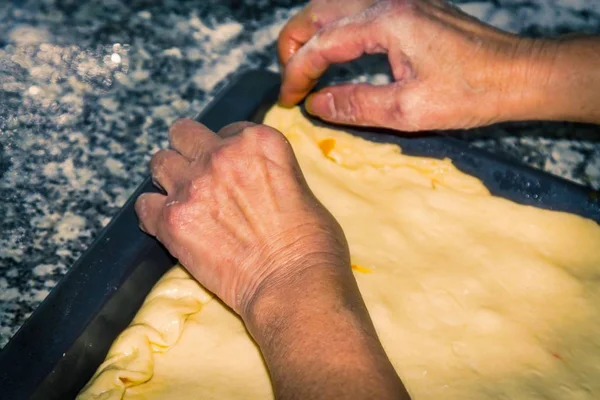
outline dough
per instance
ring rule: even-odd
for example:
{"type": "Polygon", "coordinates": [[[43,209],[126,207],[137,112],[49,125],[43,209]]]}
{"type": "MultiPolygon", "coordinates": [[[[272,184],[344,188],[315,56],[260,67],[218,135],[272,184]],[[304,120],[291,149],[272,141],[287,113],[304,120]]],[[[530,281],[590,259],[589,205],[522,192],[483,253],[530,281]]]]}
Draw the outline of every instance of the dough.
{"type": "MultiPolygon", "coordinates": [[[[523,206],[491,195],[480,181],[457,170],[450,161],[404,156],[396,145],[373,143],[336,130],[313,126],[298,110],[274,107],[266,116],[265,123],[281,130],[292,144],[310,187],[341,224],[348,239],[356,279],[385,349],[413,399],[600,399],[600,228],[595,222],[573,215],[523,206]]],[[[129,328],[115,341],[104,363],[78,397],[82,399],[262,399],[274,397],[260,353],[238,317],[198,285],[181,267],[175,267],[156,285],[129,328]]]]}

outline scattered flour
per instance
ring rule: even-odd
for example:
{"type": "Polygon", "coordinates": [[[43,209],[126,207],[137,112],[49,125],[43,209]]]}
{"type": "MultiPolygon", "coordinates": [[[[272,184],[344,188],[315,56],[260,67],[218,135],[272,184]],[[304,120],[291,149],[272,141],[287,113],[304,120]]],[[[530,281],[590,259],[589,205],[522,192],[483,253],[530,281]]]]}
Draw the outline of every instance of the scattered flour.
{"type": "Polygon", "coordinates": [[[9,34],[9,39],[13,42],[19,45],[24,46],[38,44],[43,42],[47,40],[49,36],[47,29],[25,25],[19,25],[12,30],[9,34]]]}
{"type": "Polygon", "coordinates": [[[13,287],[9,288],[8,287],[0,291],[0,301],[13,301],[18,299],[22,296],[20,291],[17,289],[13,287]]]}
{"type": "Polygon", "coordinates": [[[175,47],[164,50],[162,53],[163,54],[166,56],[174,57],[175,58],[180,59],[183,57],[180,49],[176,47],[175,47]]]}
{"type": "MultiPolygon", "coordinates": [[[[597,152],[590,160],[588,164],[585,169],[585,173],[592,182],[600,182],[600,152],[597,152]]],[[[594,187],[598,190],[600,189],[600,185],[595,185],[598,187],[594,187]]]]}
{"type": "Polygon", "coordinates": [[[127,176],[124,166],[122,162],[114,158],[110,157],[105,160],[105,165],[107,169],[111,172],[111,174],[118,176],[127,176]]]}
{"type": "Polygon", "coordinates": [[[135,70],[131,72],[130,76],[134,81],[139,82],[146,80],[150,75],[149,71],[148,70],[144,70],[138,69],[140,70],[135,70]]]}
{"type": "Polygon", "coordinates": [[[110,97],[106,97],[99,100],[99,104],[105,109],[110,112],[115,112],[117,111],[119,107],[119,103],[112,98],[110,97]]]}
{"type": "MultiPolygon", "coordinates": [[[[282,20],[281,22],[263,27],[254,32],[250,40],[246,43],[231,50],[224,54],[213,55],[212,59],[209,58],[210,65],[200,70],[192,77],[192,81],[200,88],[206,91],[210,91],[228,75],[236,71],[242,63],[247,54],[254,51],[261,51],[276,40],[278,34],[286,21],[282,20]],[[206,70],[210,70],[211,74],[206,74],[206,70]]],[[[232,24],[227,30],[235,31],[232,24]]],[[[214,35],[219,36],[218,32],[214,35]]],[[[211,40],[214,39],[211,35],[211,40]]]]}
{"type": "Polygon", "coordinates": [[[44,276],[52,274],[55,270],[59,269],[60,265],[54,264],[41,264],[35,267],[34,267],[32,271],[34,275],[40,276],[44,276]]]}
{"type": "Polygon", "coordinates": [[[73,160],[69,158],[62,162],[63,163],[50,162],[44,166],[44,174],[49,177],[55,177],[62,173],[67,179],[70,187],[77,189],[83,188],[94,176],[94,172],[88,168],[82,167],[76,168],[74,165],[73,160]]]}
{"type": "Polygon", "coordinates": [[[85,218],[74,214],[68,211],[61,220],[57,224],[55,228],[56,232],[54,236],[54,240],[59,243],[68,240],[72,240],[77,238],[81,235],[81,231],[85,228],[86,222],[85,218]]]}
{"type": "Polygon", "coordinates": [[[461,10],[481,20],[486,20],[490,14],[496,9],[496,6],[490,2],[473,2],[469,3],[465,3],[458,5],[461,10]]]}
{"type": "Polygon", "coordinates": [[[32,301],[37,302],[42,302],[48,295],[50,291],[47,289],[43,289],[41,290],[33,289],[30,296],[32,301]]]}

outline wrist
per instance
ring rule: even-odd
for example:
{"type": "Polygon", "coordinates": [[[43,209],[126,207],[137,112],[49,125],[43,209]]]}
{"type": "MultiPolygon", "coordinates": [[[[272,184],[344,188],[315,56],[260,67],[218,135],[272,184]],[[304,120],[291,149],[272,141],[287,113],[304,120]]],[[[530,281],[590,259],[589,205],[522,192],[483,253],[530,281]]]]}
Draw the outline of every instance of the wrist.
{"type": "Polygon", "coordinates": [[[523,38],[517,38],[509,52],[510,56],[503,60],[500,68],[502,72],[498,76],[498,87],[497,108],[498,122],[528,120],[543,118],[542,114],[548,111],[545,103],[549,84],[555,71],[555,60],[558,53],[558,47],[556,42],[552,40],[523,38]]]}
{"type": "Polygon", "coordinates": [[[597,45],[592,46],[593,38],[559,38],[557,39],[521,39],[515,50],[514,55],[502,78],[505,82],[498,104],[500,121],[545,120],[565,120],[587,122],[599,122],[600,112],[599,105],[600,99],[597,94],[600,90],[600,56],[597,45]]]}
{"type": "Polygon", "coordinates": [[[360,294],[350,267],[339,265],[322,265],[309,268],[298,274],[276,282],[269,282],[259,287],[253,297],[248,301],[240,314],[250,333],[261,347],[274,340],[276,335],[282,335],[285,329],[293,328],[295,321],[301,322],[306,320],[306,316],[320,309],[341,309],[353,304],[355,298],[360,299],[360,294]]]}
{"type": "Polygon", "coordinates": [[[309,270],[301,279],[289,285],[264,290],[249,306],[243,318],[248,330],[260,348],[271,377],[276,398],[391,398],[408,398],[406,391],[384,351],[359,291],[349,264],[309,270]]]}

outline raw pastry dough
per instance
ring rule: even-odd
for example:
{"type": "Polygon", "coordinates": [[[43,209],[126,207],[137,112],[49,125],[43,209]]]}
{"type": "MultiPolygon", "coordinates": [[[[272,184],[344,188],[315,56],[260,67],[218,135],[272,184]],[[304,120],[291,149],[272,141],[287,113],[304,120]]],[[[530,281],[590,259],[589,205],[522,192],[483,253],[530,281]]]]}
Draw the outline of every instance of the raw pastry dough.
{"type": "MultiPolygon", "coordinates": [[[[600,227],[594,222],[577,216],[519,205],[490,195],[481,182],[456,170],[451,161],[405,156],[396,145],[372,143],[340,131],[313,126],[297,109],[272,108],[264,122],[282,131],[293,146],[311,189],[340,222],[348,239],[357,281],[383,344],[391,360],[414,399],[600,399],[600,227]]],[[[129,328],[114,343],[107,358],[78,398],[82,399],[261,399],[273,397],[266,369],[256,346],[246,332],[240,319],[191,279],[181,267],[176,267],[156,285],[129,328]]]]}

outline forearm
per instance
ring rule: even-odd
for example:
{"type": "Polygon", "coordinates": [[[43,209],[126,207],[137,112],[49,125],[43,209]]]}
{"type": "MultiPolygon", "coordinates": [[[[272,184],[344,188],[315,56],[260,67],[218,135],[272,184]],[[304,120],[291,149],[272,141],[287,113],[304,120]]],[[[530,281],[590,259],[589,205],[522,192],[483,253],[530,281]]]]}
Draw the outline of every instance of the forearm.
{"type": "Polygon", "coordinates": [[[507,83],[502,91],[499,112],[503,116],[502,120],[558,120],[593,123],[600,123],[600,37],[566,37],[554,39],[523,40],[515,58],[507,69],[507,74],[503,76],[507,83]]]}
{"type": "Polygon", "coordinates": [[[302,279],[303,285],[289,285],[295,289],[270,294],[261,298],[253,307],[252,316],[245,319],[247,327],[259,345],[269,369],[276,397],[282,399],[319,399],[342,398],[365,399],[409,399],[408,395],[385,353],[378,338],[351,272],[343,279],[330,280],[327,271],[311,271],[312,276],[302,279]]]}

